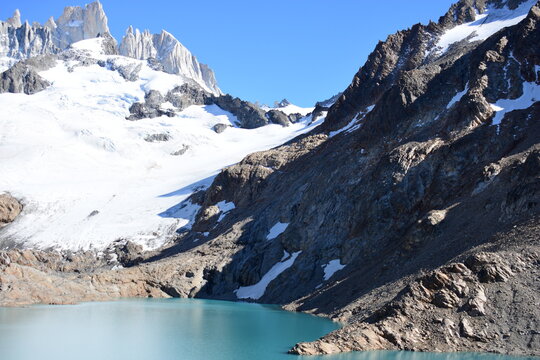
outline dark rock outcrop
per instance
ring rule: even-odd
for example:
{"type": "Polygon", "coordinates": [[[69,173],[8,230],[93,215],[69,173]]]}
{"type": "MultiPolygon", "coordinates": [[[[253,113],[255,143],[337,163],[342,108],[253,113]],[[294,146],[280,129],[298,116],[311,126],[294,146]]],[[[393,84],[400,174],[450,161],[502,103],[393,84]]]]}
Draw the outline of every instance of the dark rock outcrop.
{"type": "Polygon", "coordinates": [[[145,103],[137,102],[133,104],[129,107],[130,115],[126,119],[131,121],[135,120],[139,120],[145,118],[153,118],[161,116],[166,116],[171,117],[175,115],[174,111],[166,109],[166,110],[160,108],[162,103],[165,101],[164,98],[159,91],[155,90],[151,90],[145,94],[145,103]]]}
{"type": "Polygon", "coordinates": [[[23,63],[17,63],[9,69],[3,72],[0,76],[0,93],[6,92],[15,93],[24,93],[30,95],[38,92],[48,87],[50,84],[47,80],[43,79],[33,68],[23,63]]]}
{"type": "Polygon", "coordinates": [[[215,104],[224,110],[229,112],[236,116],[239,122],[240,127],[250,129],[266,125],[269,123],[267,118],[265,112],[256,105],[228,95],[211,98],[211,103],[215,104]]]}

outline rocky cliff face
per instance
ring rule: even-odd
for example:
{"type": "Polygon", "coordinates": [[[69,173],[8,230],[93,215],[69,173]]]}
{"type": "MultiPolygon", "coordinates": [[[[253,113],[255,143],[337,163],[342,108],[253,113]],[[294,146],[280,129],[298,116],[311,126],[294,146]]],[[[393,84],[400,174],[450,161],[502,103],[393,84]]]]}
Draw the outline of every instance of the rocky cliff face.
{"type": "MultiPolygon", "coordinates": [[[[217,96],[222,94],[217,84],[214,72],[206,65],[199,63],[195,57],[171,34],[165,31],[153,35],[146,31],[142,33],[130,27],[118,50],[116,42],[109,33],[108,20],[102,5],[98,0],[82,7],[69,5],[58,19],[51,18],[44,24],[35,23],[31,25],[27,22],[21,24],[21,14],[17,9],[13,16],[5,21],[0,21],[0,57],[5,57],[14,61],[27,59],[41,55],[57,54],[67,49],[70,45],[79,41],[94,38],[101,36],[110,39],[110,49],[106,53],[111,55],[118,54],[134,58],[152,61],[163,71],[173,74],[179,74],[199,85],[206,91],[217,96]]],[[[8,66],[11,62],[3,62],[8,66]]]]}
{"type": "Polygon", "coordinates": [[[461,1],[437,22],[394,34],[378,45],[344,93],[330,108],[324,125],[280,147],[251,155],[220,173],[208,189],[195,193],[184,205],[196,204],[201,207],[191,229],[180,234],[175,244],[151,254],[137,254],[137,262],[125,262],[126,269],[91,271],[90,276],[51,266],[32,253],[22,256],[15,250],[3,254],[2,284],[12,291],[0,291],[1,303],[17,304],[47,300],[57,302],[128,295],[145,296],[189,296],[286,304],[287,309],[322,314],[347,323],[345,327],[315,342],[299,344],[291,351],[303,355],[374,349],[397,349],[441,351],[484,351],[539,355],[540,229],[540,56],[540,4],[529,1],[461,1]],[[449,44],[442,42],[449,30],[477,21],[478,14],[493,16],[504,14],[516,24],[488,34],[477,28],[486,37],[476,40],[474,34],[449,44]],[[41,286],[50,277],[60,284],[66,281],[73,292],[65,293],[41,286]]]}
{"type": "Polygon", "coordinates": [[[120,45],[119,49],[121,55],[143,60],[154,58],[163,65],[164,71],[174,74],[180,74],[192,79],[208,91],[216,95],[220,95],[221,93],[213,72],[207,65],[199,63],[197,59],[171,34],[163,30],[160,34],[151,34],[148,30],[141,32],[137,29],[129,27],[120,45]]]}
{"type": "Polygon", "coordinates": [[[27,22],[21,24],[21,14],[17,9],[13,16],[5,21],[0,22],[0,55],[16,59],[25,59],[40,55],[55,54],[65,49],[75,42],[96,37],[100,34],[104,35],[109,33],[106,16],[101,3],[97,1],[86,5],[84,8],[78,7],[66,7],[62,15],[55,21],[52,17],[43,25],[36,23],[31,25],[27,22]]]}
{"type": "Polygon", "coordinates": [[[36,26],[30,26],[27,21],[21,25],[11,19],[6,22],[0,22],[0,57],[9,57],[15,59],[24,59],[43,54],[53,54],[58,52],[59,50],[55,43],[54,38],[53,31],[46,27],[36,26]]]}
{"type": "Polygon", "coordinates": [[[104,11],[102,5],[98,0],[82,7],[74,6],[69,6],[65,8],[63,13],[57,20],[48,22],[48,27],[55,27],[54,33],[55,37],[55,42],[58,47],[62,49],[66,48],[71,44],[86,39],[94,38],[101,34],[109,33],[108,21],[104,11]]]}

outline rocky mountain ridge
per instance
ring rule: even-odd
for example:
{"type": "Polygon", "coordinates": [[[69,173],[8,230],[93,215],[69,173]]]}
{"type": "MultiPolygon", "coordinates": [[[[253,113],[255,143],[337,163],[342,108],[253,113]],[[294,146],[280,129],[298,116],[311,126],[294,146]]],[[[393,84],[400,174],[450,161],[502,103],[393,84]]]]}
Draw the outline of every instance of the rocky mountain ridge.
{"type": "MultiPolygon", "coordinates": [[[[9,64],[8,59],[22,60],[41,55],[57,54],[79,41],[108,35],[112,40],[108,25],[108,20],[102,5],[98,0],[81,7],[77,6],[68,6],[56,20],[52,17],[44,24],[34,23],[30,25],[27,21],[21,24],[21,14],[17,9],[13,16],[5,21],[0,21],[0,57],[9,58],[2,61],[4,67],[9,64]]],[[[173,74],[179,74],[191,79],[215,95],[220,95],[221,91],[218,86],[213,72],[207,65],[199,63],[197,59],[172,35],[165,31],[158,35],[151,35],[147,32],[142,33],[135,31],[130,27],[116,52],[122,55],[142,60],[153,59],[161,64],[163,71],[173,74]]],[[[114,47],[118,46],[114,39],[114,47]]]]}
{"type": "Polygon", "coordinates": [[[222,95],[221,91],[218,87],[214,72],[206,65],[199,63],[195,57],[171,34],[164,30],[159,34],[152,34],[147,30],[141,33],[138,29],[134,30],[129,27],[119,46],[119,53],[122,55],[143,60],[154,58],[163,65],[164,71],[174,74],[180,74],[195,81],[200,84],[204,84],[209,91],[216,95],[222,95]]]}

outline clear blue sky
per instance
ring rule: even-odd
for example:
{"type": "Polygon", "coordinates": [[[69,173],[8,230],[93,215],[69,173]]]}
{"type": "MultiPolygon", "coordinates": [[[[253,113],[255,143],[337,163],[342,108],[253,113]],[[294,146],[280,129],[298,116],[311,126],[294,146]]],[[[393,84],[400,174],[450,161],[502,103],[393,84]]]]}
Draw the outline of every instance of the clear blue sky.
{"type": "MultiPolygon", "coordinates": [[[[138,0],[124,1],[102,0],[112,34],[120,41],[128,25],[156,32],[165,29],[177,37],[200,61],[208,64],[216,73],[218,83],[223,91],[248,100],[272,104],[274,100],[285,98],[298,105],[309,106],[345,89],[358,69],[364,62],[379,40],[384,40],[390,33],[407,28],[418,22],[427,23],[430,19],[437,20],[455,0],[274,0],[270,1],[250,0],[208,0],[204,1],[170,0],[138,0]]],[[[0,9],[0,18],[4,19],[10,16],[15,8],[20,9],[23,20],[44,22],[50,16],[59,17],[65,5],[83,5],[90,1],[72,0],[4,0],[0,9]]]]}

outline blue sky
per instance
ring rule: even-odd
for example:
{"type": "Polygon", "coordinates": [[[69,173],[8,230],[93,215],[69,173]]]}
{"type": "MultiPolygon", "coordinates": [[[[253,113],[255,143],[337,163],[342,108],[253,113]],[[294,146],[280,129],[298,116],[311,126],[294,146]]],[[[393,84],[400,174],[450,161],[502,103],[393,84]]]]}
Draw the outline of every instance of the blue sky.
{"type": "MultiPolygon", "coordinates": [[[[346,88],[354,75],[378,42],[397,30],[408,28],[418,22],[425,23],[444,14],[454,0],[438,0],[434,1],[418,0],[274,0],[270,1],[224,0],[189,1],[181,0],[140,0],[124,1],[102,0],[113,36],[120,40],[129,25],[154,32],[165,29],[177,37],[202,62],[209,64],[215,71],[219,85],[223,91],[248,100],[270,104],[285,97],[297,105],[310,106],[319,100],[323,100],[346,88]]],[[[89,1],[71,0],[6,0],[0,9],[0,18],[4,19],[10,16],[15,8],[20,8],[23,20],[44,22],[50,16],[59,17],[65,5],[83,5],[89,1]]]]}

